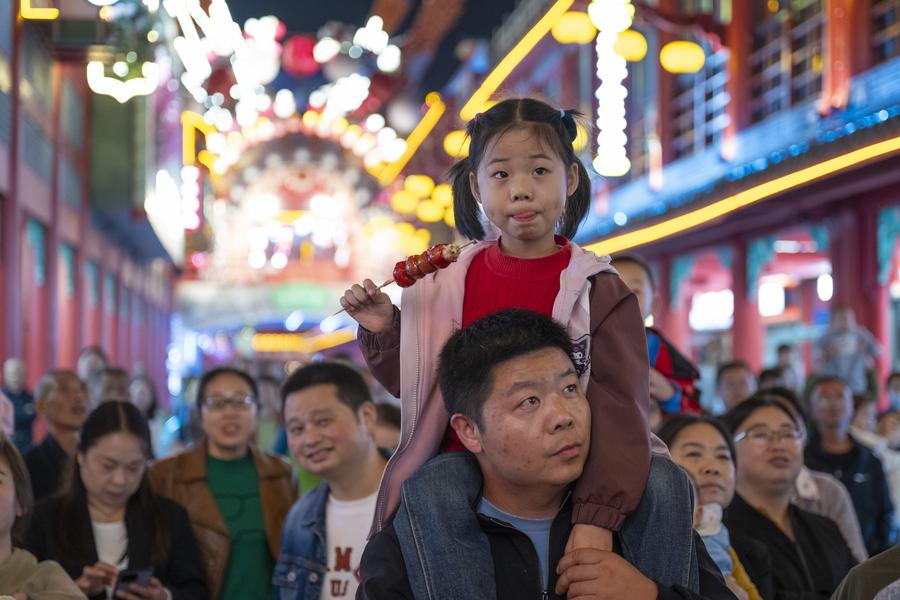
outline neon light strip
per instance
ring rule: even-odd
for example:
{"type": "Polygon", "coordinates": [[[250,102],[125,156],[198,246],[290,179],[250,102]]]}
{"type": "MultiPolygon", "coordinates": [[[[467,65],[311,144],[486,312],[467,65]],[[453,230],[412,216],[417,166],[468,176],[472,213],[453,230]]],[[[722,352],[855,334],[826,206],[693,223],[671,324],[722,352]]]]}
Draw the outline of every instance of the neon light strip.
{"type": "Polygon", "coordinates": [[[200,130],[205,135],[215,131],[215,127],[207,123],[201,115],[192,111],[184,111],[181,118],[182,126],[183,165],[193,165],[197,163],[196,148],[196,130],[200,130]]]}
{"type": "Polygon", "coordinates": [[[353,328],[346,328],[330,333],[313,336],[307,336],[295,334],[257,334],[253,336],[252,343],[254,351],[264,353],[274,352],[279,353],[293,352],[300,353],[313,353],[355,341],[356,335],[353,328]]]}
{"type": "Polygon", "coordinates": [[[59,10],[56,8],[37,8],[31,7],[31,0],[20,0],[20,14],[21,18],[29,20],[56,20],[59,16],[59,10]]]}
{"type": "Polygon", "coordinates": [[[711,222],[732,212],[769,198],[780,193],[877,158],[883,157],[900,152],[900,136],[864,147],[761,184],[687,213],[659,223],[609,238],[585,247],[598,254],[611,254],[659,240],[711,222]]]}
{"type": "Polygon", "coordinates": [[[437,92],[431,92],[426,97],[426,104],[430,108],[407,138],[407,148],[403,155],[396,161],[387,165],[381,172],[378,177],[379,182],[382,186],[386,186],[393,182],[436,125],[446,110],[446,106],[437,92]]]}
{"type": "Polygon", "coordinates": [[[89,87],[94,93],[112,96],[120,103],[124,103],[136,96],[142,96],[151,94],[156,90],[159,81],[158,66],[152,62],[145,62],[142,66],[143,77],[137,77],[126,80],[105,76],[105,65],[98,61],[90,61],[86,67],[87,79],[89,87]]]}
{"type": "Polygon", "coordinates": [[[494,68],[462,108],[459,115],[463,121],[468,121],[487,108],[490,104],[489,99],[513,70],[551,29],[558,20],[573,4],[575,0],[558,0],[545,14],[505,56],[494,68]]]}

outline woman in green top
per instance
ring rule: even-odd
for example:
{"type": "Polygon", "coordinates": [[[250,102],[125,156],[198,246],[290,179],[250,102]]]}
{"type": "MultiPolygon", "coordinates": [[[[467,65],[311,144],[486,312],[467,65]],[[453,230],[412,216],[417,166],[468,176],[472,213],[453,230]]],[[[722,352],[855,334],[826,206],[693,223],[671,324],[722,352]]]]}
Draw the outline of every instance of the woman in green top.
{"type": "Polygon", "coordinates": [[[245,372],[229,366],[212,370],[204,374],[198,386],[198,397],[205,440],[195,448],[157,463],[150,472],[155,490],[182,504],[187,511],[204,559],[204,564],[213,598],[224,600],[268,597],[271,592],[271,576],[280,546],[280,534],[283,522],[296,496],[289,465],[284,460],[254,448],[250,442],[256,429],[258,406],[258,391],[255,381],[245,372]]]}

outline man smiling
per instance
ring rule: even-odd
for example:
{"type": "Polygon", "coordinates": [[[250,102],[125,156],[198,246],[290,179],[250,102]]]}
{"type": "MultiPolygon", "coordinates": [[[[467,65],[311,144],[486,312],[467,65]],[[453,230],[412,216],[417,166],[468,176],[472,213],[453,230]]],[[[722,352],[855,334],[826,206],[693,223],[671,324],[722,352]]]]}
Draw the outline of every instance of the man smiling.
{"type": "Polygon", "coordinates": [[[273,578],[275,597],[281,600],[329,600],[335,598],[354,598],[358,583],[358,568],[374,513],[378,487],[386,461],[376,446],[373,436],[377,420],[376,409],[366,382],[354,368],[337,362],[317,362],[305,366],[292,373],[282,386],[283,414],[291,455],[302,469],[321,478],[323,482],[301,498],[292,509],[284,526],[281,551],[273,578]]]}
{"type": "MultiPolygon", "coordinates": [[[[662,586],[638,571],[618,553],[592,549],[566,550],[571,524],[570,486],[582,474],[590,442],[590,411],[571,356],[572,346],[566,331],[549,318],[527,310],[513,309],[496,312],[453,334],[440,354],[439,383],[453,428],[469,453],[444,453],[426,464],[403,485],[401,504],[393,523],[372,538],[362,558],[360,598],[369,600],[426,597],[436,588],[453,593],[454,582],[440,576],[440,562],[424,564],[418,549],[421,536],[443,536],[447,553],[466,556],[473,550],[461,547],[445,528],[442,514],[414,515],[421,495],[440,495],[448,484],[475,491],[470,497],[494,563],[495,586],[500,600],[527,598],[587,598],[643,600],[686,598],[732,598],[701,542],[694,537],[695,548],[671,548],[671,552],[696,553],[694,564],[699,564],[699,594],[680,586],[662,586]],[[427,529],[409,526],[425,522],[427,529]]],[[[681,472],[683,498],[672,497],[671,510],[690,510],[687,478],[681,472]]],[[[667,532],[661,532],[653,544],[665,543],[667,532]]],[[[614,549],[620,550],[621,540],[614,538],[614,549]]],[[[643,549],[631,547],[629,553],[640,553],[643,549]]]]}

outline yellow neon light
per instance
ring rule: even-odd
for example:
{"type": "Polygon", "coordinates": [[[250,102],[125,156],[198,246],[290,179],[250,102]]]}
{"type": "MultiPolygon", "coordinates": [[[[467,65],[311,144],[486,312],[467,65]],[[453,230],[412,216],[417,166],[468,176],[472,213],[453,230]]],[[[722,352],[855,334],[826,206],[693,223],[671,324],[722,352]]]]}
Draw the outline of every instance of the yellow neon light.
{"type": "Polygon", "coordinates": [[[387,165],[378,176],[379,182],[382,186],[386,186],[393,182],[439,121],[446,109],[446,105],[437,92],[431,92],[426,97],[426,104],[430,108],[407,138],[407,148],[401,157],[396,161],[387,165]]]}
{"type": "Polygon", "coordinates": [[[217,159],[216,155],[208,150],[204,149],[197,154],[197,160],[208,169],[211,178],[215,181],[218,177],[218,174],[214,167],[217,159]]]}
{"type": "Polygon", "coordinates": [[[463,121],[468,121],[480,112],[484,111],[491,104],[489,100],[491,96],[513,70],[551,29],[561,16],[567,12],[575,0],[558,0],[545,14],[505,56],[494,68],[460,111],[460,116],[463,121]]]}
{"type": "Polygon", "coordinates": [[[290,353],[313,353],[355,341],[356,336],[352,328],[345,328],[330,333],[314,336],[305,336],[297,334],[255,334],[250,342],[255,352],[290,353]]]}
{"type": "Polygon", "coordinates": [[[126,80],[106,76],[104,63],[97,61],[90,61],[87,66],[87,79],[89,87],[94,93],[112,96],[120,103],[124,103],[136,96],[148,95],[154,92],[158,86],[159,78],[158,64],[151,62],[145,62],[141,68],[143,77],[137,77],[126,80]]]}
{"type": "Polygon", "coordinates": [[[59,16],[59,10],[56,8],[39,8],[31,6],[31,0],[20,0],[20,15],[22,19],[33,20],[56,20],[59,16]]]}
{"type": "Polygon", "coordinates": [[[710,222],[734,211],[756,203],[788,190],[871,160],[900,152],[900,136],[864,147],[761,184],[687,213],[659,223],[609,238],[585,247],[598,254],[611,254],[639,246],[671,236],[710,222]]]}
{"type": "Polygon", "coordinates": [[[201,131],[204,135],[208,135],[216,130],[214,126],[207,123],[201,115],[192,111],[184,111],[181,118],[182,128],[183,165],[193,165],[197,163],[196,140],[196,130],[201,131]]]}

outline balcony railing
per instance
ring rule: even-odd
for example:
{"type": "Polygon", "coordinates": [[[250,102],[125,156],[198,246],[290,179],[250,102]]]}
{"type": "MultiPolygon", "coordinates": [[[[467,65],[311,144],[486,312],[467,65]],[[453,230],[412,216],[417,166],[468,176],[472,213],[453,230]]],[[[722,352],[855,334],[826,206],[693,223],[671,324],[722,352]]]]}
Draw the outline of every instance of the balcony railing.
{"type": "Polygon", "coordinates": [[[679,158],[702,151],[708,147],[718,145],[729,118],[726,112],[729,97],[726,87],[729,77],[727,67],[729,52],[726,48],[708,56],[703,69],[697,73],[677,76],[673,87],[672,114],[673,140],[674,158],[679,158]]]}
{"type": "Polygon", "coordinates": [[[873,64],[878,64],[900,55],[900,0],[872,0],[871,9],[872,56],[873,64]]]}
{"type": "Polygon", "coordinates": [[[793,1],[791,11],[783,10],[766,16],[755,28],[753,34],[753,47],[750,57],[750,86],[751,94],[750,107],[751,121],[755,123],[817,95],[821,90],[824,17],[821,0],[793,1]]]}

